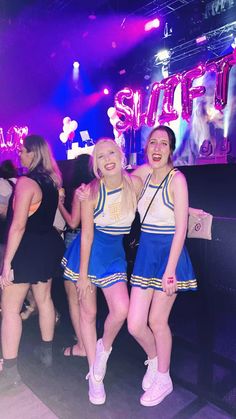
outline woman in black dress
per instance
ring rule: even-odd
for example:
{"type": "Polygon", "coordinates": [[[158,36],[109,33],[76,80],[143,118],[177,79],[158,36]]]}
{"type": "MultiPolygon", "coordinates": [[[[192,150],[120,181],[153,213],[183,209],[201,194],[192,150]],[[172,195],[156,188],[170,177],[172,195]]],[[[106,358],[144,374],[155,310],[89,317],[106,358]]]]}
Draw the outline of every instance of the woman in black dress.
{"type": "Polygon", "coordinates": [[[0,389],[17,384],[20,380],[17,368],[17,358],[22,328],[20,313],[23,302],[30,287],[32,288],[39,312],[39,323],[42,341],[35,354],[45,366],[50,366],[52,362],[52,342],[54,333],[55,317],[55,312],[51,296],[51,287],[52,277],[57,276],[64,249],[63,241],[59,234],[53,226],[54,217],[58,204],[58,189],[61,184],[61,176],[55,161],[51,154],[48,144],[42,137],[35,135],[25,137],[20,153],[21,164],[28,169],[28,175],[19,178],[16,185],[13,203],[13,219],[10,227],[0,283],[2,290],[2,325],[1,330],[2,350],[4,362],[2,371],[0,375],[0,389]]]}

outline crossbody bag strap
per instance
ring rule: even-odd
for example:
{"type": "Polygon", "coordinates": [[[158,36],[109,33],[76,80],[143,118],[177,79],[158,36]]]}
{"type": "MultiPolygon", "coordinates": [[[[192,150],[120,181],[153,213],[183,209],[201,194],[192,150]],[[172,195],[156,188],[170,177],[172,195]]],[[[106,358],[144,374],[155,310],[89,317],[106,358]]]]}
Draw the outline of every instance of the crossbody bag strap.
{"type": "Polygon", "coordinates": [[[162,181],[160,185],[159,185],[152,198],[148,206],[143,218],[141,222],[141,227],[146,217],[151,205],[154,200],[155,197],[163,184],[168,177],[170,173],[174,170],[174,168],[170,170],[162,181]]]}

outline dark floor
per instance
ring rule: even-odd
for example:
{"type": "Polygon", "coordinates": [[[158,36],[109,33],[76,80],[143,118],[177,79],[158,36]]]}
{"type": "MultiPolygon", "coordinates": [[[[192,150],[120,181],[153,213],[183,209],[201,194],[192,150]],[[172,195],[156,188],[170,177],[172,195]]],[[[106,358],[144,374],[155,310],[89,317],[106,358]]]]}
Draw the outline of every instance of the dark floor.
{"type": "Polygon", "coordinates": [[[19,360],[19,367],[24,383],[29,387],[22,386],[8,394],[0,394],[0,419],[37,419],[41,418],[50,419],[57,417],[63,419],[77,418],[82,419],[117,419],[122,417],[131,419],[152,418],[168,419],[200,418],[219,419],[236,417],[233,413],[229,413],[210,403],[203,397],[198,397],[189,387],[194,387],[197,376],[197,354],[190,350],[187,345],[182,344],[181,339],[174,339],[174,346],[172,364],[172,374],[174,378],[174,392],[170,395],[158,406],[151,408],[142,407],[139,403],[139,398],[142,392],[141,387],[141,382],[145,369],[143,363],[145,359],[142,351],[124,328],[118,337],[109,361],[109,366],[105,381],[107,400],[104,406],[94,406],[89,403],[87,394],[88,384],[85,379],[88,370],[86,358],[65,358],[62,354],[63,345],[73,343],[71,329],[67,322],[61,322],[57,328],[54,349],[54,366],[49,369],[42,368],[32,357],[32,347],[37,343],[38,337],[37,316],[24,323],[24,329],[19,360]],[[33,407],[29,412],[29,406],[33,407]],[[26,411],[24,406],[28,406],[26,411]]]}
{"type": "Polygon", "coordinates": [[[53,368],[48,370],[42,368],[31,358],[31,346],[29,341],[32,325],[27,324],[22,345],[20,369],[24,381],[29,387],[54,413],[58,417],[64,419],[80,418],[85,419],[99,418],[116,419],[121,417],[130,418],[191,418],[226,418],[231,416],[216,407],[200,399],[196,395],[176,383],[175,390],[161,405],[151,408],[144,408],[139,403],[139,398],[142,392],[140,385],[144,371],[144,356],[142,352],[124,330],[118,338],[111,357],[105,383],[107,394],[107,403],[103,406],[94,406],[89,403],[87,394],[88,384],[85,379],[88,369],[86,359],[79,358],[69,359],[62,356],[60,352],[62,345],[63,337],[62,328],[58,330],[57,345],[54,352],[55,360],[53,368]]]}
{"type": "MultiPolygon", "coordinates": [[[[105,382],[107,400],[104,406],[92,406],[88,399],[88,383],[85,379],[88,369],[86,358],[68,358],[63,356],[62,348],[73,343],[73,333],[66,309],[66,303],[63,307],[63,315],[56,329],[54,348],[54,364],[52,368],[46,369],[39,365],[33,357],[32,350],[39,340],[39,332],[37,315],[24,322],[19,357],[19,370],[25,384],[14,390],[0,394],[0,419],[70,419],[117,419],[124,418],[131,419],[152,418],[167,419],[202,418],[213,419],[236,418],[236,373],[235,362],[236,352],[235,321],[229,304],[223,305],[221,299],[221,310],[214,310],[214,316],[207,314],[200,293],[192,293],[178,296],[171,318],[171,327],[173,334],[173,350],[171,366],[171,373],[174,383],[174,392],[159,405],[151,408],[143,407],[139,404],[139,398],[142,393],[141,383],[145,368],[144,364],[145,356],[142,350],[129,334],[125,325],[115,342],[109,362],[105,382]]],[[[102,327],[106,313],[103,297],[99,295],[98,336],[102,336],[102,327]]]]}

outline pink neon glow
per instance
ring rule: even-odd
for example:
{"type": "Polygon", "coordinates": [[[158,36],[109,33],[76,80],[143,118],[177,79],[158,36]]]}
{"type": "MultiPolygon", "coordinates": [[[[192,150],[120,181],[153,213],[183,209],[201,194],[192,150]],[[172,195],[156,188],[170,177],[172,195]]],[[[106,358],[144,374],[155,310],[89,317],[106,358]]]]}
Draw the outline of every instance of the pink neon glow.
{"type": "Polygon", "coordinates": [[[103,91],[104,95],[108,95],[110,93],[108,88],[104,88],[103,91]]]}
{"type": "Polygon", "coordinates": [[[199,44],[203,43],[207,41],[207,39],[206,35],[203,35],[197,38],[196,39],[196,43],[199,44]]]}
{"type": "Polygon", "coordinates": [[[160,20],[157,18],[156,18],[152,20],[147,22],[144,27],[145,32],[146,31],[149,31],[153,29],[158,28],[160,25],[160,20]]]}

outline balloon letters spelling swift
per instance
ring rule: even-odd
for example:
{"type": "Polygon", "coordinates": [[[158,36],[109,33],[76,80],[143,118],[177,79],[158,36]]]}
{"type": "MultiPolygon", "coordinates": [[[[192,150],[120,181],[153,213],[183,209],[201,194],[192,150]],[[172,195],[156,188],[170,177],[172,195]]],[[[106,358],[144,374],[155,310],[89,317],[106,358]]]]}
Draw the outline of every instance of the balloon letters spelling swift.
{"type": "Polygon", "coordinates": [[[181,115],[183,119],[189,122],[192,114],[193,104],[194,99],[204,95],[206,91],[205,86],[193,86],[193,81],[201,77],[207,72],[214,72],[216,76],[214,99],[215,108],[218,110],[223,110],[227,103],[227,96],[230,70],[236,63],[236,49],[233,53],[213,60],[208,61],[204,64],[200,64],[196,67],[182,73],[175,74],[159,82],[153,83],[146,112],[142,114],[141,107],[142,98],[140,91],[134,92],[131,88],[126,87],[119,91],[115,96],[115,107],[118,112],[120,117],[116,120],[115,127],[119,132],[123,132],[131,128],[135,130],[139,129],[141,125],[147,125],[151,127],[155,125],[157,120],[161,124],[167,123],[171,121],[176,120],[179,116],[178,112],[174,109],[174,96],[176,88],[180,83],[181,89],[181,102],[182,108],[181,115]],[[158,116],[158,110],[161,90],[163,94],[161,113],[158,116]]]}

